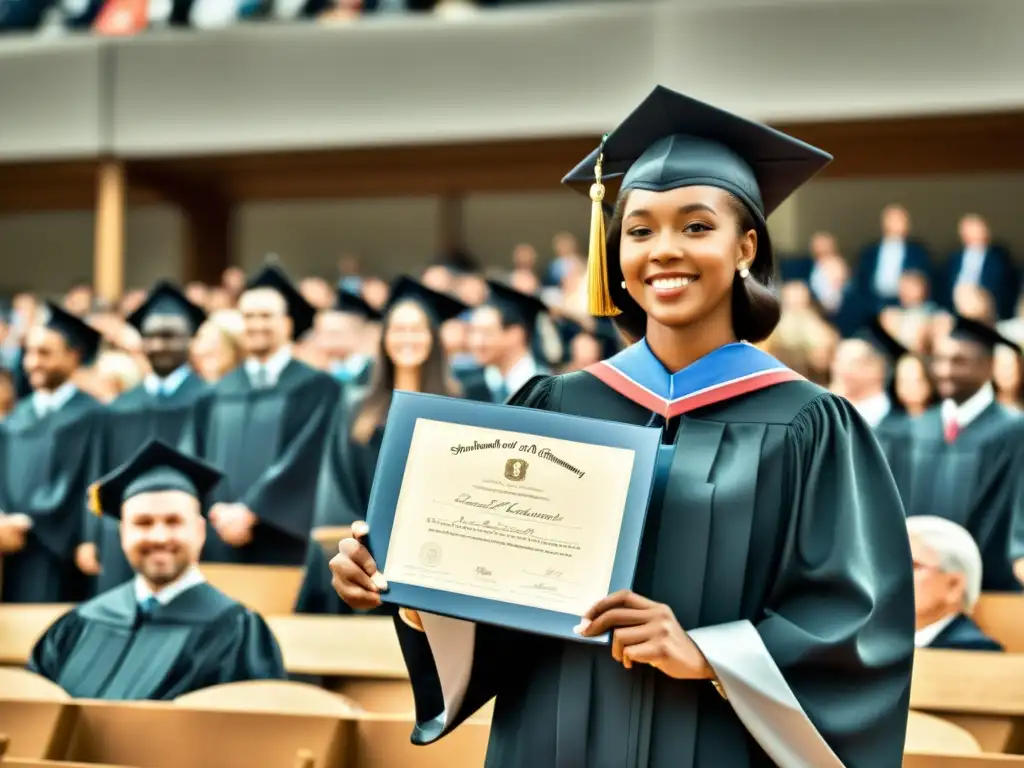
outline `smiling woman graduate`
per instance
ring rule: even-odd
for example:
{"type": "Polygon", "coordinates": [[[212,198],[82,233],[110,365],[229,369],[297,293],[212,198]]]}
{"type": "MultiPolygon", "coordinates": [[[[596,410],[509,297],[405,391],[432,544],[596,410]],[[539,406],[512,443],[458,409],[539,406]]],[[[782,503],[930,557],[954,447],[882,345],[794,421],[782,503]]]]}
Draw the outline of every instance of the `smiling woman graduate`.
{"type": "MultiPolygon", "coordinates": [[[[783,134],[659,87],[565,181],[585,184],[595,204],[590,280],[591,313],[613,317],[636,342],[618,355],[581,372],[533,379],[511,400],[518,405],[663,429],[663,445],[633,590],[610,595],[583,615],[577,632],[590,637],[613,631],[611,647],[574,643],[402,610],[396,624],[419,702],[430,684],[424,649],[435,661],[445,702],[441,712],[418,711],[413,741],[430,744],[496,695],[487,765],[496,768],[556,766],[687,768],[898,766],[902,759],[914,639],[913,576],[902,507],[892,476],[870,428],[849,404],[808,382],[750,344],[768,337],[780,313],[769,286],[774,267],[765,218],[831,159],[827,154],[783,134]],[[622,179],[607,237],[603,236],[604,181],[622,179]]],[[[349,539],[333,563],[336,590],[352,605],[373,605],[382,582],[367,551],[349,539]]]]}

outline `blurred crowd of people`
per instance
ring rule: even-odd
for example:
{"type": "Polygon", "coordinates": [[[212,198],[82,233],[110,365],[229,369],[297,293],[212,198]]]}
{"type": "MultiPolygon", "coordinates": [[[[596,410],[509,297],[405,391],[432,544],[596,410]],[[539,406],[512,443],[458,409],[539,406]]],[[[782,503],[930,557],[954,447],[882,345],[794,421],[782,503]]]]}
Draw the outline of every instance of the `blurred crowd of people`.
{"type": "MultiPolygon", "coordinates": [[[[898,404],[910,414],[920,413],[936,401],[926,362],[934,339],[948,332],[954,314],[994,325],[1011,341],[1024,343],[1024,302],[1018,300],[1020,274],[1006,250],[992,243],[987,225],[979,215],[966,215],[959,224],[963,248],[941,264],[910,233],[910,214],[896,204],[883,210],[881,239],[864,247],[855,265],[843,255],[830,232],[813,234],[808,255],[782,259],[779,272],[783,314],[779,327],[765,345],[768,350],[806,377],[836,389],[833,373],[837,345],[877,316],[883,328],[910,353],[899,361],[892,386],[898,404]]],[[[552,311],[539,319],[534,352],[554,369],[580,369],[615,351],[617,340],[611,329],[586,315],[586,262],[575,236],[564,232],[555,236],[546,269],[534,245],[522,243],[514,249],[509,266],[492,273],[522,293],[538,296],[552,311]]],[[[335,276],[307,276],[297,281],[300,292],[319,312],[313,328],[296,346],[296,356],[321,371],[344,371],[346,359],[376,354],[380,328],[369,322],[355,335],[350,315],[332,312],[338,287],[361,294],[368,304],[379,309],[387,305],[389,285],[384,277],[364,272],[356,256],[342,256],[335,276]]],[[[72,285],[60,300],[66,310],[85,319],[103,334],[104,346],[93,367],[80,373],[83,388],[105,403],[140,383],[149,371],[138,331],[124,320],[145,301],[146,288],[131,288],[115,306],[97,299],[87,281],[72,285]]],[[[192,364],[201,378],[215,383],[245,358],[244,323],[235,305],[247,279],[241,268],[226,269],[219,285],[191,283],[184,287],[187,297],[209,314],[193,341],[192,364]]],[[[19,348],[40,304],[32,293],[15,294],[0,322],[0,415],[10,411],[15,398],[19,348]]],[[[487,296],[486,274],[467,253],[445,255],[418,275],[426,286],[455,296],[471,307],[479,306],[487,296]]],[[[456,369],[462,359],[488,366],[495,356],[493,339],[486,332],[474,331],[469,314],[444,324],[443,343],[456,369]]],[[[995,384],[998,399],[1013,410],[1020,410],[1024,397],[1020,356],[1009,346],[996,349],[995,384]]]]}
{"type": "MultiPolygon", "coordinates": [[[[836,347],[875,319],[910,354],[902,355],[891,383],[897,402],[910,414],[917,415],[936,402],[936,393],[926,365],[935,341],[949,333],[955,314],[996,327],[1003,336],[1019,345],[1024,341],[1024,303],[1021,296],[1021,272],[1008,251],[995,241],[983,216],[968,213],[959,221],[960,248],[943,260],[935,257],[922,240],[911,235],[911,214],[901,205],[891,205],[882,210],[880,239],[863,247],[857,260],[848,259],[831,233],[822,230],[811,237],[807,255],[782,260],[780,271],[783,313],[781,323],[769,343],[770,350],[784,362],[818,383],[841,390],[833,375],[836,347]]],[[[1024,396],[1022,392],[1021,358],[1011,346],[999,345],[995,352],[995,386],[998,400],[1014,410],[1020,410],[1024,396]]]]}
{"type": "MultiPolygon", "coordinates": [[[[586,264],[575,237],[563,232],[553,239],[554,258],[543,273],[536,248],[524,243],[514,249],[511,267],[486,276],[467,253],[458,252],[444,255],[418,275],[425,286],[455,296],[470,307],[478,307],[488,296],[487,276],[498,278],[525,294],[536,295],[552,310],[538,318],[534,351],[538,359],[555,370],[576,369],[589,365],[616,351],[617,340],[609,325],[598,322],[586,315],[586,264]]],[[[364,272],[356,256],[343,256],[338,263],[338,275],[329,277],[309,276],[295,280],[299,292],[318,311],[312,329],[295,343],[295,357],[317,369],[333,373],[343,381],[356,360],[375,357],[380,345],[380,323],[358,321],[352,313],[334,311],[339,288],[362,296],[372,308],[381,309],[388,303],[390,284],[385,278],[364,272]]],[[[139,330],[126,321],[146,300],[147,288],[132,288],[114,305],[96,297],[90,284],[84,281],[72,285],[57,301],[63,309],[83,319],[102,334],[103,344],[93,364],[76,372],[76,385],[105,404],[140,384],[150,371],[139,330]]],[[[192,341],[191,366],[205,380],[213,384],[240,365],[246,355],[245,324],[236,302],[247,284],[245,271],[233,266],[224,271],[220,284],[189,283],[182,288],[186,297],[208,314],[192,341]]],[[[41,298],[25,291],[10,297],[5,312],[0,313],[0,419],[12,409],[18,393],[29,391],[20,370],[20,356],[26,332],[39,317],[41,298]]],[[[472,313],[465,313],[443,325],[442,340],[454,370],[475,364],[492,365],[501,352],[499,337],[486,323],[472,323],[472,313]]]]}
{"type": "Polygon", "coordinates": [[[251,22],[316,20],[326,22],[347,22],[368,15],[427,13],[446,18],[465,16],[481,9],[558,2],[562,0],[0,0],[0,32],[49,33],[91,31],[97,34],[133,34],[149,29],[172,27],[198,29],[213,29],[251,22]]]}

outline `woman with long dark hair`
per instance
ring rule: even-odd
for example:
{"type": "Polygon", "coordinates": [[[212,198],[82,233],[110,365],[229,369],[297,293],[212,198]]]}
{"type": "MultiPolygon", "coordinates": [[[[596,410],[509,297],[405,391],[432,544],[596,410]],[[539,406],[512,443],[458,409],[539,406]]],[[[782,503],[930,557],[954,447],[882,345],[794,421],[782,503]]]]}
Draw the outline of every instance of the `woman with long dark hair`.
{"type": "MultiPolygon", "coordinates": [[[[586,766],[590,768],[692,768],[898,766],[902,760],[914,643],[913,572],[902,507],[890,470],[870,428],[848,403],[798,376],[752,344],[767,337],[780,319],[771,284],[774,266],[765,217],[831,159],[813,146],[659,87],[566,180],[586,185],[594,202],[589,283],[591,313],[612,317],[637,342],[614,357],[578,373],[534,378],[511,401],[527,407],[663,429],[663,442],[633,588],[603,598],[582,616],[576,631],[586,637],[612,633],[611,647],[571,642],[402,609],[395,622],[417,699],[416,744],[440,738],[495,696],[487,763],[490,768],[586,766]],[[607,240],[603,236],[604,182],[622,179],[607,240]],[[444,704],[429,707],[437,671],[444,704]]],[[[373,608],[388,585],[357,537],[344,540],[331,564],[337,593],[352,607],[373,608]]]]}
{"type": "Polygon", "coordinates": [[[452,377],[440,336],[440,325],[465,311],[467,306],[450,296],[432,290],[409,277],[401,277],[393,283],[384,315],[380,346],[370,385],[361,391],[349,389],[329,436],[320,472],[312,535],[306,561],[307,571],[295,610],[301,613],[348,613],[347,608],[330,589],[330,577],[325,549],[336,550],[338,538],[330,533],[365,518],[385,421],[394,391],[399,390],[451,396],[461,396],[458,384],[452,377]]]}

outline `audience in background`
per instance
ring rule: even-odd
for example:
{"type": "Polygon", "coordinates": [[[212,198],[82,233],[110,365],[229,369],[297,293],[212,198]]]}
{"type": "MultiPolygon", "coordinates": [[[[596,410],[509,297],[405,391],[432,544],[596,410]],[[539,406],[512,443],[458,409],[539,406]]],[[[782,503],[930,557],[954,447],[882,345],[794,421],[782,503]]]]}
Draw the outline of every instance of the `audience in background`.
{"type": "Polygon", "coordinates": [[[909,417],[916,417],[922,415],[925,411],[938,403],[938,399],[934,382],[927,365],[921,357],[916,355],[905,355],[896,366],[894,387],[897,400],[909,417]]]}
{"type": "MultiPolygon", "coordinates": [[[[193,340],[192,363],[197,373],[207,382],[215,383],[239,365],[244,355],[242,340],[244,325],[241,315],[236,310],[215,310],[202,325],[193,340]]],[[[193,290],[192,297],[197,295],[193,290]]]]}
{"type": "MultiPolygon", "coordinates": [[[[821,230],[811,237],[809,256],[780,260],[782,318],[774,334],[761,346],[813,381],[827,385],[837,343],[860,332],[876,315],[882,329],[910,352],[895,365],[890,391],[896,406],[912,416],[922,413],[935,398],[926,363],[934,339],[946,336],[953,328],[952,312],[991,325],[1001,318],[999,329],[1011,340],[1024,340],[1024,311],[1005,313],[1009,286],[1019,285],[1016,271],[1005,250],[993,245],[987,225],[979,215],[966,215],[958,225],[963,248],[944,268],[932,262],[924,245],[910,237],[911,217],[905,208],[895,203],[882,210],[880,239],[865,247],[855,267],[847,263],[833,234],[821,230]]],[[[444,254],[417,275],[427,287],[452,295],[471,308],[485,304],[490,290],[485,278],[493,275],[519,293],[539,298],[548,311],[538,314],[531,353],[569,371],[584,367],[619,343],[601,329],[596,332],[587,311],[586,261],[573,234],[561,231],[553,236],[548,254],[525,242],[515,245],[505,269],[483,272],[470,254],[457,250],[444,254]]],[[[388,276],[368,274],[357,254],[343,253],[338,259],[336,276],[307,275],[298,282],[299,293],[318,312],[313,330],[294,345],[295,357],[344,381],[357,380],[365,385],[368,361],[380,340],[376,314],[389,300],[388,276]],[[339,311],[336,306],[339,287],[361,302],[356,313],[339,311]]],[[[78,280],[61,299],[61,306],[99,331],[105,343],[95,365],[80,374],[82,388],[105,403],[136,384],[149,372],[137,332],[122,319],[144,301],[147,291],[133,287],[114,305],[97,300],[90,285],[78,280]]],[[[191,282],[184,287],[185,296],[211,314],[193,339],[191,360],[198,375],[214,383],[238,366],[243,356],[243,322],[235,306],[247,280],[244,270],[230,266],[217,284],[191,282]]],[[[37,315],[38,301],[31,293],[18,293],[0,316],[0,369],[8,372],[0,383],[0,414],[5,413],[4,392],[27,393],[20,353],[26,331],[37,315]]],[[[456,372],[494,365],[494,348],[485,321],[489,315],[466,313],[445,323],[440,338],[456,372]]],[[[1013,411],[1022,409],[1021,360],[1008,348],[997,353],[995,383],[998,400],[1013,411]]]]}
{"type": "Polygon", "coordinates": [[[916,646],[948,649],[1002,651],[1002,646],[984,634],[970,617],[981,593],[983,564],[978,547],[968,531],[950,520],[932,516],[914,516],[907,520],[915,575],[916,646]]]}

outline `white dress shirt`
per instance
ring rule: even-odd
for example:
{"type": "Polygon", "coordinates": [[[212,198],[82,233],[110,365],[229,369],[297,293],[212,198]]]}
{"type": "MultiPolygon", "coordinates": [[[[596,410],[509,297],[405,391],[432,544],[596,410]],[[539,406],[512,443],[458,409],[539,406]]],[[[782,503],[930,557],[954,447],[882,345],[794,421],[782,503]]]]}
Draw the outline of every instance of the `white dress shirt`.
{"type": "Polygon", "coordinates": [[[177,391],[188,377],[191,371],[190,367],[186,364],[181,366],[162,379],[155,374],[150,374],[145,378],[144,383],[145,389],[150,395],[155,396],[161,394],[165,396],[170,396],[177,392],[177,391]]]}
{"type": "Polygon", "coordinates": [[[882,392],[859,402],[851,402],[854,407],[874,430],[890,412],[892,407],[890,399],[886,393],[882,392]]]}
{"type": "Polygon", "coordinates": [[[76,385],[69,380],[65,382],[56,389],[49,393],[37,391],[32,394],[32,404],[37,416],[41,418],[62,408],[74,395],[78,391],[76,385]]]}
{"type": "Polygon", "coordinates": [[[875,293],[883,297],[895,297],[898,293],[899,279],[902,274],[906,250],[905,240],[888,238],[883,240],[879,248],[874,280],[875,293]]]}
{"type": "Polygon", "coordinates": [[[142,603],[151,597],[155,598],[161,606],[165,606],[191,588],[206,582],[205,577],[196,565],[191,565],[179,578],[155,592],[151,590],[144,580],[140,575],[136,575],[134,583],[135,594],[137,603],[142,603]]]}
{"type": "Polygon", "coordinates": [[[958,406],[954,401],[948,399],[943,401],[941,408],[942,424],[946,426],[955,421],[961,431],[971,423],[990,405],[995,401],[995,392],[991,382],[987,382],[980,390],[958,406]]]}
{"type": "Polygon", "coordinates": [[[828,313],[834,313],[841,307],[843,298],[843,288],[834,284],[827,276],[825,270],[815,263],[809,278],[809,287],[817,300],[828,313]]]}
{"type": "Polygon", "coordinates": [[[922,648],[930,646],[945,629],[957,618],[957,614],[952,614],[915,632],[915,648],[922,648]]]}
{"type": "Polygon", "coordinates": [[[250,357],[245,362],[245,369],[253,386],[259,386],[261,368],[267,377],[262,383],[264,387],[272,387],[276,385],[283,371],[292,359],[292,345],[285,345],[262,363],[258,360],[250,357]]]}
{"type": "Polygon", "coordinates": [[[987,249],[976,247],[964,248],[961,267],[956,280],[956,285],[964,284],[975,285],[980,284],[987,249]]]}

